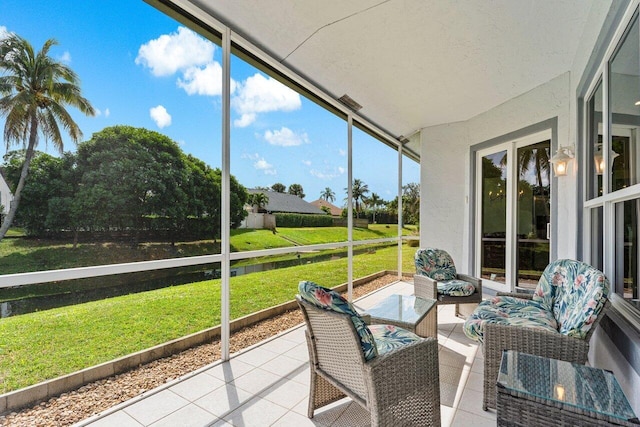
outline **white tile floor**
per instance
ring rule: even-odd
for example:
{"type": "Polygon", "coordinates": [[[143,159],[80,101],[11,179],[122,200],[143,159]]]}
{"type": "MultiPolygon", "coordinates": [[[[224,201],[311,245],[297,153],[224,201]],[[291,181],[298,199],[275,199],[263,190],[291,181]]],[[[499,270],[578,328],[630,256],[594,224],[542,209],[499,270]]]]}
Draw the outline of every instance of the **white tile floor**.
{"type": "MultiPolygon", "coordinates": [[[[344,399],[317,412],[313,419],[306,418],[309,381],[308,356],[304,334],[303,324],[274,338],[237,353],[227,362],[218,362],[112,408],[104,413],[81,422],[78,426],[104,427],[177,426],[343,426],[353,427],[368,425],[369,414],[349,399],[344,399]]],[[[483,359],[478,346],[464,335],[461,328],[464,321],[454,316],[454,305],[438,306],[438,338],[440,346],[441,415],[442,426],[492,426],[496,424],[495,412],[481,410],[483,359]]],[[[366,309],[392,293],[411,294],[414,290],[412,284],[398,282],[366,296],[357,302],[358,306],[366,309]]]]}

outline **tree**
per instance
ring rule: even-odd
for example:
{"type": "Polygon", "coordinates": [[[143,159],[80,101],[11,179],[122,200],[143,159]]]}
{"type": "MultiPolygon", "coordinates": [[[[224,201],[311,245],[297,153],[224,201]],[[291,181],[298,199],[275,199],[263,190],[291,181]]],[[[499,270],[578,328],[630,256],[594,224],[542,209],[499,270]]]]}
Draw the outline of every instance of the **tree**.
{"type": "Polygon", "coordinates": [[[65,108],[67,105],[75,107],[86,115],[93,116],[95,112],[89,101],[82,96],[77,75],[67,66],[49,56],[49,49],[58,43],[53,39],[47,40],[37,54],[29,42],[16,34],[11,34],[0,41],[0,68],[5,74],[0,77],[0,116],[5,116],[4,137],[7,149],[15,144],[21,144],[26,147],[25,157],[20,176],[14,191],[14,198],[9,211],[0,228],[0,242],[4,237],[15,217],[38,141],[40,134],[62,153],[63,144],[60,126],[66,130],[76,144],[82,137],[82,132],[65,108]]]}
{"type": "Polygon", "coordinates": [[[302,185],[298,184],[291,184],[288,190],[289,194],[295,195],[301,197],[299,198],[304,198],[305,196],[302,185]]]}
{"type": "Polygon", "coordinates": [[[331,188],[327,187],[321,192],[320,198],[326,201],[330,202],[334,202],[335,200],[335,194],[331,188]]]}
{"type": "MultiPolygon", "coordinates": [[[[356,213],[357,213],[358,217],[361,211],[361,204],[366,198],[366,194],[369,193],[368,185],[363,182],[359,179],[354,179],[352,186],[352,196],[356,213]]],[[[345,188],[345,192],[346,190],[348,194],[348,188],[345,188]]]]}
{"type": "Polygon", "coordinates": [[[286,191],[286,187],[284,184],[280,183],[276,183],[271,186],[271,188],[272,190],[277,192],[280,193],[285,193],[286,191]]]}
{"type": "Polygon", "coordinates": [[[402,199],[403,203],[403,223],[408,224],[419,224],[420,200],[420,187],[418,183],[408,183],[402,187],[403,191],[403,195],[402,199]]]}
{"type": "Polygon", "coordinates": [[[248,202],[251,206],[255,206],[257,207],[257,211],[263,210],[266,205],[269,201],[269,200],[268,196],[264,193],[260,192],[261,193],[256,193],[250,194],[248,201],[248,202]]]}
{"type": "Polygon", "coordinates": [[[372,208],[373,214],[373,223],[376,223],[376,214],[378,206],[379,206],[385,203],[384,202],[376,193],[371,193],[371,197],[367,198],[366,203],[372,208]]]}

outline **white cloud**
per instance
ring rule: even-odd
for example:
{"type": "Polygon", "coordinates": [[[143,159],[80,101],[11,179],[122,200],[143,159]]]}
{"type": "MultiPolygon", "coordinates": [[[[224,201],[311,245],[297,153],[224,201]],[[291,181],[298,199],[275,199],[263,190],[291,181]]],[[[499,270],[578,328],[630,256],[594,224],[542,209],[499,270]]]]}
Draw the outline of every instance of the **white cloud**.
{"type": "Polygon", "coordinates": [[[94,108],[94,114],[95,112],[94,116],[97,117],[101,116],[102,115],[102,111],[100,109],[96,108],[94,108]]]}
{"type": "Polygon", "coordinates": [[[172,117],[162,105],[157,106],[150,109],[150,116],[154,121],[159,128],[161,129],[167,126],[171,125],[172,117]]]}
{"type": "Polygon", "coordinates": [[[241,158],[247,158],[251,160],[256,160],[260,158],[259,154],[257,153],[250,154],[244,153],[241,156],[241,158]]]}
{"type": "Polygon", "coordinates": [[[158,39],[151,40],[140,47],[135,63],[150,68],[153,75],[158,76],[166,76],[171,75],[181,70],[183,71],[193,67],[203,66],[213,62],[213,56],[215,49],[215,45],[199,36],[194,32],[184,27],[178,27],[177,32],[161,35],[158,39]]]}
{"type": "Polygon", "coordinates": [[[71,54],[67,51],[65,51],[60,57],[59,59],[60,61],[68,64],[71,63],[71,54]]]}
{"type": "Polygon", "coordinates": [[[301,108],[301,100],[299,94],[285,86],[276,80],[270,77],[265,77],[261,74],[257,73],[250,77],[243,83],[238,83],[236,94],[232,99],[232,105],[234,109],[241,117],[234,121],[235,126],[240,127],[245,127],[254,122],[256,118],[256,113],[261,113],[277,111],[292,111],[301,108]]]}
{"type": "Polygon", "coordinates": [[[5,26],[0,26],[0,39],[4,39],[5,38],[10,34],[9,32],[5,26]]]}
{"type": "Polygon", "coordinates": [[[312,176],[322,180],[330,180],[340,176],[345,173],[345,169],[341,167],[337,167],[330,171],[320,171],[312,168],[309,172],[312,176]]]}
{"type": "MultiPolygon", "coordinates": [[[[183,77],[177,80],[177,85],[185,90],[187,94],[191,95],[195,94],[199,95],[218,96],[222,94],[222,70],[221,65],[217,62],[211,62],[203,68],[193,67],[184,70],[183,77]]],[[[231,83],[231,93],[235,93],[236,83],[232,78],[231,83]]]]}
{"type": "Polygon", "coordinates": [[[254,163],[254,168],[258,170],[262,170],[266,175],[276,175],[276,171],[273,167],[273,165],[267,162],[264,158],[261,158],[254,163]]]}
{"type": "Polygon", "coordinates": [[[339,149],[339,155],[342,156],[346,156],[346,150],[343,149],[339,149]]]}
{"type": "Polygon", "coordinates": [[[273,145],[286,147],[291,146],[296,146],[304,144],[310,142],[306,133],[297,134],[287,127],[283,127],[279,130],[275,130],[273,131],[267,130],[264,135],[265,140],[270,144],[273,145]]]}
{"type": "Polygon", "coordinates": [[[307,166],[311,166],[312,162],[309,160],[303,160],[302,163],[307,166]]]}
{"type": "Polygon", "coordinates": [[[110,115],[110,109],[108,108],[106,108],[104,112],[105,117],[109,117],[110,115]]]}

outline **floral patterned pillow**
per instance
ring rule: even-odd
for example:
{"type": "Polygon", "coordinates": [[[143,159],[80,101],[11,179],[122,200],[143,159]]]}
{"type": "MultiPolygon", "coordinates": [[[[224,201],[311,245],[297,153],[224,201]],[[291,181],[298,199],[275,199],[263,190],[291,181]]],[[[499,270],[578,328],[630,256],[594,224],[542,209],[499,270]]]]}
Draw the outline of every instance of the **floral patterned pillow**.
{"type": "Polygon", "coordinates": [[[457,274],[454,263],[450,255],[444,250],[433,248],[418,249],[414,257],[416,269],[416,273],[426,276],[434,280],[441,281],[445,281],[452,280],[457,278],[457,274]]]}
{"type": "Polygon", "coordinates": [[[330,289],[321,286],[311,281],[301,281],[298,286],[299,296],[306,301],[320,308],[350,315],[360,340],[361,345],[365,360],[370,360],[377,356],[378,352],[373,335],[365,323],[352,305],[338,293],[330,289]]]}

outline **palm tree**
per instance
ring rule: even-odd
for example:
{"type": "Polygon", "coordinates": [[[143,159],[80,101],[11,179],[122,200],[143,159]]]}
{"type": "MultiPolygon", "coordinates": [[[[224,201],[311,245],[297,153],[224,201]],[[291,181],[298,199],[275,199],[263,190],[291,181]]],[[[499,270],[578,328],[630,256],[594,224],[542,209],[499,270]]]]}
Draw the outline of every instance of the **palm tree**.
{"type": "Polygon", "coordinates": [[[331,188],[327,187],[321,192],[320,198],[326,201],[331,202],[335,201],[335,194],[331,188]]]}
{"type": "Polygon", "coordinates": [[[262,193],[255,193],[250,196],[250,200],[249,202],[253,207],[253,205],[257,206],[257,210],[258,212],[263,209],[269,201],[269,197],[264,193],[260,192],[262,193]]]}
{"type": "Polygon", "coordinates": [[[379,206],[384,203],[383,199],[379,197],[376,193],[372,193],[370,197],[367,200],[367,204],[372,207],[373,215],[373,222],[375,225],[376,221],[376,214],[378,206],[379,206]]]}
{"type": "MultiPolygon", "coordinates": [[[[366,194],[369,193],[368,185],[363,182],[359,179],[354,179],[352,186],[352,197],[354,202],[356,213],[359,215],[361,208],[361,204],[366,198],[366,194]]],[[[348,192],[348,187],[344,190],[348,192]]]]}
{"type": "Polygon", "coordinates": [[[0,40],[0,70],[4,73],[0,78],[0,116],[5,116],[4,139],[8,150],[11,145],[20,144],[26,147],[25,160],[10,209],[0,228],[0,242],[4,237],[15,217],[31,163],[40,135],[52,143],[62,153],[63,144],[60,126],[67,132],[76,144],[82,137],[82,132],[64,106],[69,105],[77,108],[86,115],[93,116],[95,112],[89,101],[82,96],[77,75],[67,66],[49,56],[49,49],[58,43],[53,39],[46,40],[40,52],[36,53],[28,41],[14,33],[0,40]]]}

